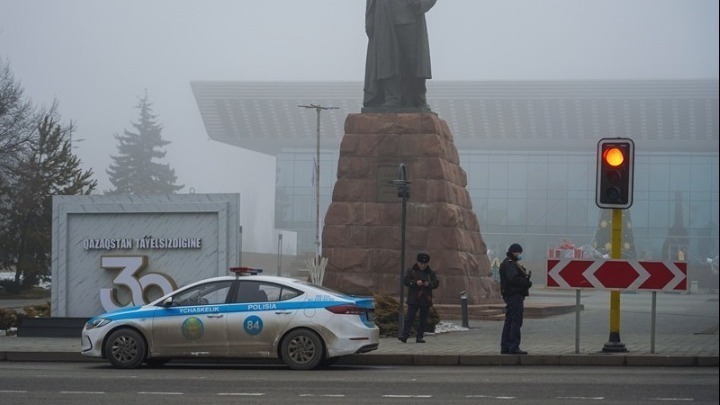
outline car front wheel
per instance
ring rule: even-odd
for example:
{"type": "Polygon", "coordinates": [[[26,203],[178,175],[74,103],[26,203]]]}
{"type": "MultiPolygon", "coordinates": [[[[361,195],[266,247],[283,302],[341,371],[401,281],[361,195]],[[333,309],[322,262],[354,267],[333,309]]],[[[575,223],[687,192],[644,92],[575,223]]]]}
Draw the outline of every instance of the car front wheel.
{"type": "Polygon", "coordinates": [[[305,329],[298,329],[291,332],[282,340],[281,351],[283,361],[291,368],[297,370],[308,370],[316,368],[320,364],[323,359],[324,353],[324,348],[322,340],[315,332],[305,329]]]}
{"type": "Polygon", "coordinates": [[[106,356],[112,366],[118,368],[126,369],[139,367],[145,360],[147,348],[144,338],[136,331],[132,329],[120,329],[113,332],[108,338],[106,342],[105,349],[106,356]]]}

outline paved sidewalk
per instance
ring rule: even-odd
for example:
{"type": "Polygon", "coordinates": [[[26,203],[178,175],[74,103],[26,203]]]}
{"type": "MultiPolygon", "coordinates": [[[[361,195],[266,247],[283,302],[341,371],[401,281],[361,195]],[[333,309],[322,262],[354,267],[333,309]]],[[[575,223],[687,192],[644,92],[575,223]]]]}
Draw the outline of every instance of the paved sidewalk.
{"type": "MultiPolygon", "coordinates": [[[[427,335],[425,344],[416,344],[412,338],[405,345],[394,337],[382,337],[378,351],[343,359],[341,364],[392,365],[593,365],[620,366],[718,366],[718,295],[658,293],[657,300],[654,338],[652,334],[652,293],[621,293],[621,312],[620,337],[628,352],[608,353],[601,351],[609,336],[609,293],[605,291],[583,291],[580,303],[585,307],[579,314],[579,334],[576,341],[576,312],[535,319],[526,319],[523,328],[522,348],[530,355],[499,355],[499,343],[502,321],[469,321],[469,328],[461,328],[462,320],[443,320],[443,324],[454,331],[427,335]]],[[[97,361],[80,355],[80,338],[34,338],[5,336],[0,338],[0,361],[97,361]]],[[[540,289],[527,300],[527,305],[555,303],[567,305],[576,303],[575,291],[540,289]]]]}

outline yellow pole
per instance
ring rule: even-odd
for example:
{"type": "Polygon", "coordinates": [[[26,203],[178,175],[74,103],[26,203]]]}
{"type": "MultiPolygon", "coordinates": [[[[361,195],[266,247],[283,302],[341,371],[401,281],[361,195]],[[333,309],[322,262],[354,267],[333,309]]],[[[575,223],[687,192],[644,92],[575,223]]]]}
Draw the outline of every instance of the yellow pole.
{"type": "MultiPolygon", "coordinates": [[[[602,352],[628,352],[625,346],[620,339],[620,291],[610,291],[610,329],[609,340],[604,346],[602,352]]],[[[612,213],[611,236],[611,259],[621,259],[622,230],[622,209],[613,209],[612,213]]]]}

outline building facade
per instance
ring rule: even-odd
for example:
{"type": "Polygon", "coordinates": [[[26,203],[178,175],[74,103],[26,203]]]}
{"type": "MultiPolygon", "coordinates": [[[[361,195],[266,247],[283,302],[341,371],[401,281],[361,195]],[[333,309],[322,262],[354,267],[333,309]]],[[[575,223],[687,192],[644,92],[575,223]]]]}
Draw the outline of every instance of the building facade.
{"type": "MultiPolygon", "coordinates": [[[[549,249],[568,241],[590,254],[606,254],[607,241],[599,230],[607,225],[607,213],[595,205],[596,145],[601,138],[628,137],[635,141],[634,204],[624,212],[624,224],[633,231],[623,243],[636,259],[686,259],[700,288],[717,289],[719,187],[718,80],[655,80],[651,81],[564,81],[428,82],[428,99],[433,111],[449,123],[468,179],[468,188],[491,258],[502,258],[509,243],[519,242],[534,265],[541,267],[549,249]]],[[[362,82],[204,82],[191,83],[207,132],[212,139],[276,156],[275,227],[298,232],[298,252],[315,252],[315,165],[318,143],[320,148],[320,212],[322,217],[331,201],[345,116],[361,111],[362,82]],[[339,108],[322,112],[318,127],[315,112],[298,107],[308,104],[339,108]]]]}

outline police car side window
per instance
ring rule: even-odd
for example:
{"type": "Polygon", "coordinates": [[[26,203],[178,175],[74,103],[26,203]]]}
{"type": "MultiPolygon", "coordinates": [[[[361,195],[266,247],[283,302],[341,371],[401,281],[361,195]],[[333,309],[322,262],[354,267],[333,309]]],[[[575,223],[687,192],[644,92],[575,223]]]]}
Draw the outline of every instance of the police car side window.
{"type": "Polygon", "coordinates": [[[185,291],[174,296],[173,300],[174,306],[186,306],[209,305],[225,304],[231,282],[227,281],[221,281],[219,282],[209,283],[200,285],[185,291]]]}
{"type": "Polygon", "coordinates": [[[294,298],[303,293],[297,290],[276,284],[253,281],[243,281],[238,288],[237,294],[235,302],[241,303],[250,302],[275,302],[287,300],[294,298]],[[258,293],[260,294],[258,298],[258,293]]]}
{"type": "Polygon", "coordinates": [[[230,289],[230,282],[225,285],[220,287],[213,291],[210,291],[202,297],[209,302],[207,303],[213,305],[224,304],[226,301],[229,289],[230,289]]]}
{"type": "Polygon", "coordinates": [[[266,293],[267,297],[266,301],[271,302],[283,301],[291,299],[298,296],[303,293],[294,289],[279,285],[275,284],[261,284],[260,289],[266,293]]]}
{"type": "Polygon", "coordinates": [[[261,290],[265,292],[266,296],[267,296],[266,301],[271,302],[273,302],[278,301],[280,289],[278,286],[270,284],[264,284],[260,286],[261,290]]]}
{"type": "Polygon", "coordinates": [[[263,302],[268,302],[267,293],[263,284],[257,281],[241,281],[238,287],[236,294],[235,302],[240,303],[263,302]]]}
{"type": "Polygon", "coordinates": [[[288,288],[283,288],[280,295],[279,300],[282,301],[292,299],[300,295],[301,293],[300,291],[288,288]]]}

